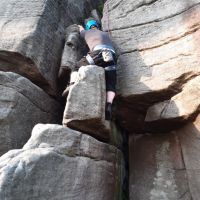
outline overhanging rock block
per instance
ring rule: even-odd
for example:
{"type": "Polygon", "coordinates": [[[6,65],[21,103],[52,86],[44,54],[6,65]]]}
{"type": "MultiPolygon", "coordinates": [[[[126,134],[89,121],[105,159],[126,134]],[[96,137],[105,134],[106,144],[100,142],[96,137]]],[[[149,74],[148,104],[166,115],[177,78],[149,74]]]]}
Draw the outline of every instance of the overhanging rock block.
{"type": "Polygon", "coordinates": [[[57,92],[57,76],[62,52],[65,28],[71,24],[80,23],[80,19],[83,19],[85,15],[85,7],[88,12],[103,2],[100,0],[91,2],[85,0],[75,1],[59,0],[61,1],[49,0],[34,1],[24,0],[20,1],[16,0],[1,0],[0,5],[0,11],[1,15],[0,20],[0,70],[5,71],[11,71],[23,75],[50,94],[54,96],[57,92]],[[88,4],[91,6],[88,8],[88,4]]]}
{"type": "Polygon", "coordinates": [[[35,124],[40,123],[55,123],[61,120],[61,108],[60,104],[49,96],[42,90],[27,79],[17,74],[10,72],[0,72],[0,128],[0,155],[1,155],[11,149],[20,148],[26,143],[30,136],[31,131],[35,124]]]}
{"type": "Polygon", "coordinates": [[[27,199],[32,199],[39,200],[43,199],[54,200],[68,199],[73,200],[117,200],[120,196],[120,187],[122,163],[122,153],[115,147],[98,141],[92,137],[59,125],[46,124],[48,125],[39,124],[34,127],[31,138],[25,146],[20,150],[13,150],[4,155],[0,159],[0,199],[18,200],[27,199]]]}
{"type": "MultiPolygon", "coordinates": [[[[150,128],[153,123],[155,128],[156,126],[158,130],[158,127],[163,128],[160,126],[161,122],[162,124],[166,123],[170,124],[171,122],[171,131],[174,128],[173,123],[177,123],[176,124],[186,122],[194,119],[199,112],[200,102],[199,95],[200,97],[200,76],[197,76],[187,83],[183,88],[181,92],[174,96],[169,100],[155,104],[152,106],[148,108],[147,113],[145,120],[145,121],[150,128]]],[[[165,127],[164,127],[165,130],[167,128],[165,127]]]]}
{"type": "Polygon", "coordinates": [[[67,100],[63,118],[63,125],[71,128],[77,130],[88,133],[97,138],[103,140],[109,140],[110,134],[110,126],[109,122],[105,120],[105,104],[106,100],[105,83],[105,78],[104,69],[100,67],[93,65],[87,65],[89,66],[84,66],[79,69],[77,82],[71,87],[67,100]]]}
{"type": "MultiPolygon", "coordinates": [[[[117,69],[118,87],[117,93],[120,100],[117,117],[119,120],[123,118],[122,127],[130,132],[135,132],[142,128],[146,130],[144,123],[145,114],[147,109],[155,103],[159,104],[155,110],[168,106],[168,112],[170,119],[174,114],[174,119],[178,114],[178,110],[171,100],[170,106],[169,101],[171,97],[179,94],[187,82],[199,75],[200,69],[199,43],[200,34],[199,25],[200,9],[199,0],[189,1],[185,0],[179,1],[174,0],[150,1],[133,1],[129,0],[118,3],[118,0],[113,0],[109,5],[104,7],[104,16],[102,22],[104,31],[109,28],[112,35],[112,40],[118,53],[118,65],[117,69]],[[139,120],[140,116],[134,118],[127,113],[132,113],[138,116],[138,111],[141,113],[141,120],[139,120]],[[108,23],[108,16],[112,23],[108,23]],[[123,110],[129,110],[126,114],[123,110]],[[164,101],[168,101],[165,105],[164,101]],[[134,123],[138,120],[138,124],[134,123]],[[171,110],[175,107],[174,111],[171,110]],[[160,9],[161,7],[166,9],[160,9]]],[[[154,116],[159,118],[160,111],[155,111],[159,114],[154,116]]],[[[163,127],[169,126],[165,124],[163,127]]],[[[151,131],[149,127],[147,131],[151,131]]],[[[188,113],[184,118],[188,116],[188,113]]]]}
{"type": "MultiPolygon", "coordinates": [[[[62,31],[64,24],[60,22],[60,13],[63,9],[58,2],[50,0],[44,1],[31,1],[24,0],[19,2],[15,0],[3,0],[0,4],[1,17],[0,22],[1,35],[0,37],[1,41],[0,48],[0,70],[5,71],[10,71],[18,73],[26,77],[42,88],[50,94],[55,95],[56,91],[56,83],[57,73],[59,65],[58,65],[62,48],[62,37],[63,39],[62,31]]],[[[65,24],[69,24],[69,20],[66,20],[65,24]]]]}

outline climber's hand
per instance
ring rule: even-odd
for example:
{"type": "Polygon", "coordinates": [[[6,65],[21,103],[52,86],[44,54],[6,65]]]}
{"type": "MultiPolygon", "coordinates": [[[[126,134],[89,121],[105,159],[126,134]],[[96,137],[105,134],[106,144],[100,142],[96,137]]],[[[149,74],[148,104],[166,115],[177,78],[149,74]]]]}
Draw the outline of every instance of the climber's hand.
{"type": "Polygon", "coordinates": [[[79,25],[77,26],[79,26],[79,30],[80,32],[84,30],[83,26],[79,25]]]}

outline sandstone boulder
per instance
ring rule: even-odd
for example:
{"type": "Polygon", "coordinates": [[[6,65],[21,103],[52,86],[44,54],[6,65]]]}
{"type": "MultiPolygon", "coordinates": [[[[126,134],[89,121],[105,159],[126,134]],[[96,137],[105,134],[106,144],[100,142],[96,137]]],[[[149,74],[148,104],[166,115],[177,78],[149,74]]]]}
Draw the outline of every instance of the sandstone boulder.
{"type": "Polygon", "coordinates": [[[63,200],[67,199],[74,200],[113,200],[120,199],[121,185],[120,181],[122,180],[122,159],[120,151],[113,146],[102,143],[89,136],[73,130],[57,125],[45,125],[39,124],[33,128],[32,136],[26,145],[20,150],[13,150],[4,155],[0,159],[0,188],[0,199],[16,200],[29,199],[35,199],[39,200],[43,199],[54,200],[63,200]]]}
{"type": "MultiPolygon", "coordinates": [[[[180,1],[172,0],[168,1],[166,0],[156,1],[152,0],[144,1],[124,1],[120,2],[116,0],[104,7],[104,11],[103,24],[104,30],[110,29],[113,41],[118,52],[119,57],[118,62],[118,99],[120,107],[118,107],[118,118],[123,119],[125,126],[122,124],[124,128],[129,127],[127,131],[132,132],[140,128],[139,125],[145,126],[144,119],[149,119],[151,109],[149,109],[147,118],[145,115],[146,110],[151,106],[155,104],[160,105],[164,105],[168,102],[172,102],[183,89],[189,81],[199,75],[200,70],[199,66],[200,62],[198,42],[200,37],[199,25],[200,1],[196,0],[188,2],[187,0],[180,1]],[[130,113],[135,113],[135,115],[142,114],[143,116],[141,121],[137,122],[137,117],[131,118],[130,113]],[[133,123],[139,123],[133,128],[133,123]],[[128,109],[130,112],[123,112],[128,109]]],[[[197,110],[193,109],[189,115],[194,115],[197,110]]],[[[184,100],[179,99],[181,105],[185,104],[184,100]]],[[[181,117],[181,113],[176,112],[177,116],[181,117]]],[[[154,125],[152,131],[158,126],[154,125]]],[[[189,119],[190,116],[185,117],[189,119]]]]}
{"type": "Polygon", "coordinates": [[[132,200],[144,200],[179,199],[184,200],[195,199],[199,199],[200,184],[199,179],[200,175],[199,162],[199,116],[195,122],[191,123],[176,132],[170,132],[164,134],[168,129],[173,130],[183,124],[179,123],[194,120],[199,112],[199,76],[200,52],[199,47],[200,25],[199,21],[200,11],[199,0],[190,1],[162,0],[158,1],[154,0],[123,1],[113,0],[112,3],[108,1],[104,9],[103,26],[104,30],[110,29],[113,42],[118,54],[118,94],[116,104],[117,118],[125,130],[133,134],[129,138],[129,198],[132,200]],[[148,134],[143,135],[133,135],[134,131],[148,134]],[[146,130],[153,132],[157,131],[157,135],[149,134],[146,130]]]}
{"type": "Polygon", "coordinates": [[[200,150],[200,144],[199,140],[200,136],[200,117],[199,115],[193,123],[189,123],[184,127],[176,132],[179,137],[181,142],[183,158],[185,163],[185,165],[187,172],[189,187],[192,198],[192,199],[197,200],[199,199],[200,184],[199,179],[200,181],[200,150]]]}
{"type": "Polygon", "coordinates": [[[186,121],[191,118],[192,119],[194,118],[199,111],[200,103],[199,96],[200,98],[200,78],[199,76],[195,78],[194,78],[186,84],[181,92],[174,96],[169,100],[156,104],[150,107],[149,108],[146,116],[145,121],[150,123],[153,122],[155,123],[156,121],[163,120],[167,121],[174,120],[177,122],[179,121],[181,122],[186,121]]]}
{"type": "Polygon", "coordinates": [[[83,132],[88,133],[94,136],[99,139],[108,140],[110,136],[110,125],[108,121],[105,121],[105,104],[106,100],[105,83],[105,78],[104,69],[98,66],[88,65],[89,66],[84,66],[79,69],[77,82],[71,87],[67,100],[63,118],[63,125],[67,126],[76,130],[79,130],[83,132]]]}
{"type": "Polygon", "coordinates": [[[1,90],[0,95],[0,142],[0,153],[1,155],[11,149],[20,148],[26,143],[30,136],[31,131],[35,124],[40,122],[46,123],[50,123],[61,122],[61,108],[60,104],[49,96],[42,90],[27,79],[17,74],[10,72],[0,72],[0,86],[1,90]]]}
{"type": "Polygon", "coordinates": [[[159,200],[163,199],[174,200],[176,199],[187,200],[191,199],[191,196],[188,184],[187,170],[185,168],[184,162],[182,158],[181,148],[180,141],[177,134],[173,133],[164,134],[160,133],[161,134],[153,135],[148,134],[144,135],[134,135],[130,136],[129,141],[129,196],[130,200],[159,200]]]}
{"type": "Polygon", "coordinates": [[[1,40],[0,47],[0,70],[16,72],[26,77],[42,88],[50,94],[55,95],[57,89],[57,85],[56,83],[61,57],[65,32],[65,28],[71,24],[77,23],[81,23],[80,20],[87,14],[86,9],[88,13],[94,8],[98,7],[102,0],[94,1],[96,2],[82,0],[78,1],[69,1],[65,0],[57,1],[52,0],[42,1],[31,1],[25,0],[21,1],[13,0],[2,0],[0,4],[0,11],[1,15],[0,22],[0,28],[1,32],[0,39],[1,40]]]}

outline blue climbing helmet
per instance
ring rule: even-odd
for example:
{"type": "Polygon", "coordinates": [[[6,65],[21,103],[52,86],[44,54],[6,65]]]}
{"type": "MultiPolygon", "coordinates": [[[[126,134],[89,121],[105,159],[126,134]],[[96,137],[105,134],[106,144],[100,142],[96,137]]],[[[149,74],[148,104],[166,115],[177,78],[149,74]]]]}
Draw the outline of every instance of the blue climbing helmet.
{"type": "Polygon", "coordinates": [[[98,24],[95,20],[91,19],[90,21],[89,19],[85,26],[85,30],[90,30],[92,26],[94,26],[98,28],[99,30],[99,25],[98,24]]]}

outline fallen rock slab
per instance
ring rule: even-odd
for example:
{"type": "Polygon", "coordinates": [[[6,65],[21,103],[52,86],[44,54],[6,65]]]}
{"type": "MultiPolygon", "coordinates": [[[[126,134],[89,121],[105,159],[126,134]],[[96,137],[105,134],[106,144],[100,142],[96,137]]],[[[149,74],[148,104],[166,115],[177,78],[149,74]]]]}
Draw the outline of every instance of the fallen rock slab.
{"type": "Polygon", "coordinates": [[[1,88],[0,97],[0,146],[0,155],[1,155],[11,149],[21,148],[25,144],[29,138],[31,133],[32,128],[39,122],[48,123],[46,122],[52,123],[61,122],[61,114],[62,109],[60,104],[49,96],[42,90],[27,79],[17,74],[10,72],[0,72],[0,90],[1,88]]]}
{"type": "Polygon", "coordinates": [[[109,140],[110,130],[110,125],[108,121],[105,121],[105,104],[106,100],[105,83],[105,76],[103,68],[96,66],[91,65],[85,66],[79,69],[78,79],[76,83],[71,87],[68,95],[65,109],[63,117],[63,125],[71,128],[77,130],[88,133],[97,138],[102,140],[109,140]]]}
{"type": "Polygon", "coordinates": [[[25,146],[20,150],[13,150],[4,155],[0,159],[0,198],[3,199],[13,200],[32,199],[39,200],[43,199],[56,200],[66,199],[75,200],[115,200],[120,198],[122,174],[122,159],[120,151],[113,146],[100,142],[89,136],[62,126],[49,124],[45,125],[39,124],[34,127],[31,138],[25,146]]]}

